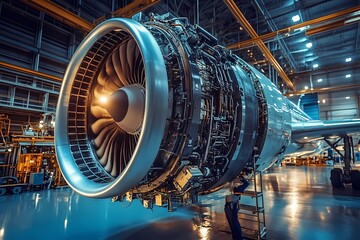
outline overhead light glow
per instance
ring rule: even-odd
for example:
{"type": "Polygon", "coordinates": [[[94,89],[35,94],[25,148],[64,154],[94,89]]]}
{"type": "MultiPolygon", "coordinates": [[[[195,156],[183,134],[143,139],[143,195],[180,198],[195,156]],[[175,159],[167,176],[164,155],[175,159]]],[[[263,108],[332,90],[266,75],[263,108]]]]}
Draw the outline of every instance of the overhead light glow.
{"type": "Polygon", "coordinates": [[[319,65],[318,64],[314,64],[313,67],[314,68],[318,68],[319,65]]]}
{"type": "Polygon", "coordinates": [[[349,62],[353,59],[351,58],[345,58],[347,59],[344,61],[349,62]]]}
{"type": "Polygon", "coordinates": [[[294,15],[292,18],[293,23],[294,22],[298,22],[300,20],[300,16],[298,15],[294,15]]]}
{"type": "Polygon", "coordinates": [[[294,94],[290,94],[289,96],[292,97],[290,96],[294,96],[294,94]]]}
{"type": "Polygon", "coordinates": [[[356,17],[354,17],[350,19],[344,21],[345,24],[348,24],[360,21],[360,16],[356,17]]]}
{"type": "Polygon", "coordinates": [[[346,96],[346,99],[350,99],[350,96],[346,96]]]}
{"type": "Polygon", "coordinates": [[[100,102],[105,104],[106,102],[107,104],[108,98],[105,96],[101,96],[100,98],[100,102]]]}
{"type": "Polygon", "coordinates": [[[325,98],[324,100],[323,98],[322,103],[324,103],[325,105],[326,101],[325,98]]]}
{"type": "Polygon", "coordinates": [[[345,74],[347,75],[344,77],[349,78],[351,77],[351,74],[345,74]]]}
{"type": "Polygon", "coordinates": [[[305,90],[309,90],[307,89],[310,87],[306,86],[304,88],[305,90]]]}
{"type": "Polygon", "coordinates": [[[321,78],[316,81],[319,82],[319,83],[323,81],[323,79],[321,78]]]}
{"type": "Polygon", "coordinates": [[[308,43],[306,43],[306,47],[309,48],[313,47],[312,46],[312,43],[310,42],[308,43]]]}

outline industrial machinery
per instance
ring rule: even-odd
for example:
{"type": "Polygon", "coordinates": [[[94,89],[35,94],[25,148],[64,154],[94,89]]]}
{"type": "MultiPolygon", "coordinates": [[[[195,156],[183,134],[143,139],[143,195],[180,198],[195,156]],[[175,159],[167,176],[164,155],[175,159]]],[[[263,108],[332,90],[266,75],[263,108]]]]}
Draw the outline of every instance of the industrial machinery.
{"type": "Polygon", "coordinates": [[[346,121],[312,121],[306,114],[285,98],[273,83],[258,71],[225,48],[219,45],[217,39],[198,25],[189,25],[187,18],[175,18],[168,15],[144,17],[140,14],[132,19],[114,18],[101,23],[84,39],[70,62],[64,77],[57,108],[55,130],[55,141],[57,157],[66,181],[76,191],[85,196],[99,198],[127,199],[140,198],[146,207],[157,205],[170,207],[175,203],[183,204],[196,201],[198,194],[207,194],[220,189],[242,172],[256,155],[257,159],[255,166],[257,171],[265,170],[286,154],[303,149],[312,140],[335,135],[349,134],[360,131],[360,120],[346,121]]]}
{"type": "Polygon", "coordinates": [[[17,182],[20,184],[29,182],[30,186],[42,185],[43,181],[47,181],[50,175],[52,175],[52,182],[53,186],[61,186],[66,184],[63,178],[55,156],[54,137],[55,113],[44,113],[39,122],[31,122],[29,117],[28,121],[21,124],[16,124],[16,121],[11,121],[7,115],[0,115],[0,130],[1,134],[0,147],[0,177],[15,177],[17,182]],[[21,132],[16,131],[19,125],[21,126],[21,132]]]}
{"type": "Polygon", "coordinates": [[[4,195],[7,193],[18,194],[27,189],[28,184],[24,183],[19,183],[18,179],[15,177],[0,177],[0,196],[4,195]]]}

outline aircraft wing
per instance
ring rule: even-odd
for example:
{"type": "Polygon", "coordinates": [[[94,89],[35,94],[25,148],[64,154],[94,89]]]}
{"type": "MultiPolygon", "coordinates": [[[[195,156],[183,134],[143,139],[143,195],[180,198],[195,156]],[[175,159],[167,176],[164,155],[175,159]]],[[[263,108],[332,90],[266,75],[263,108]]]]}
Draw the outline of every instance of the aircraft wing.
{"type": "Polygon", "coordinates": [[[350,136],[355,135],[360,133],[360,119],[353,119],[349,120],[324,120],[326,121],[318,120],[312,120],[304,122],[295,122],[291,124],[292,132],[292,141],[297,142],[301,142],[303,143],[326,138],[342,137],[347,135],[350,136]]]}

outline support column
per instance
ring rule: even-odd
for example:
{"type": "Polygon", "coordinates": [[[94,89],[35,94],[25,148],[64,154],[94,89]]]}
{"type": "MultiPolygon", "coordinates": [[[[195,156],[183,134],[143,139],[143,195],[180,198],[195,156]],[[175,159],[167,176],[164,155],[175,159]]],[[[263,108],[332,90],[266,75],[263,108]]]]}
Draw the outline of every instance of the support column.
{"type": "Polygon", "coordinates": [[[37,52],[35,53],[35,57],[34,61],[33,70],[38,71],[39,71],[40,56],[40,52],[42,40],[43,30],[44,14],[45,13],[41,12],[40,13],[39,19],[37,27],[36,42],[36,46],[37,52]]]}
{"type": "Polygon", "coordinates": [[[42,107],[44,112],[48,112],[49,95],[49,93],[45,93],[43,96],[43,105],[42,107]]]}
{"type": "Polygon", "coordinates": [[[26,105],[26,108],[29,108],[30,100],[30,95],[31,93],[29,89],[28,93],[26,105]]]}
{"type": "Polygon", "coordinates": [[[69,43],[68,48],[68,53],[67,55],[68,59],[72,59],[71,58],[73,55],[76,49],[75,44],[76,46],[76,37],[74,29],[73,32],[71,34],[69,43]]]}
{"type": "Polygon", "coordinates": [[[344,144],[344,174],[343,178],[345,182],[349,181],[351,180],[350,175],[351,165],[350,167],[351,155],[351,151],[350,138],[351,137],[347,136],[343,138],[344,144]]]}
{"type": "Polygon", "coordinates": [[[15,95],[16,87],[9,87],[9,97],[10,97],[9,101],[10,99],[9,104],[10,106],[14,106],[15,95]]]}

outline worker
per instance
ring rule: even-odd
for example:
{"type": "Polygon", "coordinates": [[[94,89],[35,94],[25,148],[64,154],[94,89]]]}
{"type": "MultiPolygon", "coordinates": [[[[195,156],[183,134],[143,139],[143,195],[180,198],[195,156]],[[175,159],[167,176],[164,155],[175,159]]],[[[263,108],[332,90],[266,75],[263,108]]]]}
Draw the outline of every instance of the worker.
{"type": "Polygon", "coordinates": [[[248,186],[249,184],[248,180],[242,177],[240,177],[240,182],[238,182],[234,183],[233,187],[230,188],[231,194],[227,195],[225,199],[226,200],[225,205],[225,212],[227,220],[231,230],[233,240],[243,240],[241,226],[238,219],[239,203],[241,196],[241,195],[248,186]]]}
{"type": "Polygon", "coordinates": [[[47,189],[50,189],[53,179],[54,176],[54,172],[50,172],[47,183],[47,189]]]}

